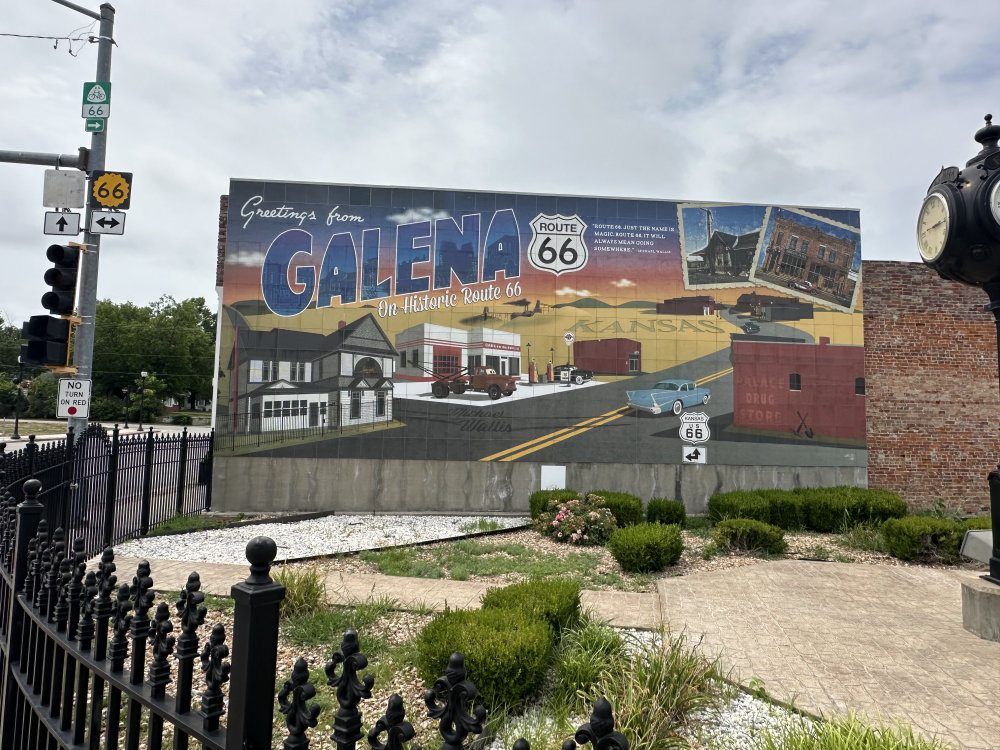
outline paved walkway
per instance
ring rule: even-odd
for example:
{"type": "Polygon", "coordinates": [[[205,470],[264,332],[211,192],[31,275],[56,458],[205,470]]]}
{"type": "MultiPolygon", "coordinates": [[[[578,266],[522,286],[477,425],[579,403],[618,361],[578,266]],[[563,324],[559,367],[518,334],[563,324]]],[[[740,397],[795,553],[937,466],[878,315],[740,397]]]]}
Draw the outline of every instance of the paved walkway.
{"type": "MultiPolygon", "coordinates": [[[[854,710],[874,720],[905,720],[921,731],[965,750],[997,750],[1000,746],[1000,644],[982,640],[962,629],[960,582],[967,573],[927,568],[787,560],[660,580],[656,593],[583,592],[583,605],[615,626],[654,629],[663,623],[675,632],[683,631],[745,684],[754,678],[762,680],[769,695],[820,716],[854,710]]],[[[349,578],[331,574],[326,583],[332,601],[346,604],[384,596],[397,600],[402,607],[463,608],[476,606],[486,587],[479,583],[353,574],[349,578]]],[[[152,560],[152,573],[157,591],[180,591],[192,569],[199,571],[205,592],[227,596],[231,585],[248,576],[244,566],[152,560]]],[[[119,579],[135,568],[137,560],[117,560],[119,579]]]]}

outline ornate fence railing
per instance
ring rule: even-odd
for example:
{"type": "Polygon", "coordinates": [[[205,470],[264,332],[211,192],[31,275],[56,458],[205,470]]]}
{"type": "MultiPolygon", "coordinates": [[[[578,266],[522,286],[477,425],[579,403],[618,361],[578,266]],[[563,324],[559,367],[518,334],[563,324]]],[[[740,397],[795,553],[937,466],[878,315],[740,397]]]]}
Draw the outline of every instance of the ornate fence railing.
{"type": "Polygon", "coordinates": [[[7,453],[5,444],[0,443],[0,501],[7,494],[19,502],[23,499],[22,486],[29,477],[40,480],[44,488],[39,496],[50,529],[62,526],[70,539],[82,538],[87,556],[93,556],[105,547],[148,533],[149,529],[178,514],[195,514],[211,508],[211,470],[214,434],[164,433],[148,432],[124,435],[116,427],[109,431],[98,425],[92,425],[76,440],[70,432],[67,438],[38,444],[32,436],[23,448],[7,453]]]}
{"type": "MultiPolygon", "coordinates": [[[[274,700],[285,721],[282,746],[288,750],[309,748],[309,731],[317,726],[320,708],[310,702],[316,693],[306,660],[300,658],[275,696],[279,610],[286,588],[269,577],[277,546],[270,538],[256,537],[246,546],[251,575],[230,589],[235,605],[230,647],[224,625],[215,623],[207,640],[200,642],[197,631],[207,617],[199,575],[192,572],[172,608],[164,601],[153,612],[152,573],[149,562],[141,561],[130,583],[118,581],[113,549],[105,549],[95,569],[88,571],[81,539],[68,546],[61,528],[50,533],[39,497],[41,482],[28,480],[20,505],[5,504],[0,513],[0,746],[5,750],[47,748],[161,749],[167,743],[180,750],[195,742],[210,750],[261,750],[274,746],[274,700]],[[193,708],[193,677],[196,658],[205,679],[197,710],[193,708]],[[222,689],[228,681],[228,703],[222,689]]],[[[475,703],[477,688],[467,678],[462,654],[453,653],[446,671],[423,696],[429,717],[438,720],[443,750],[462,750],[470,738],[482,733],[487,711],[475,703]]],[[[354,750],[363,736],[360,702],[371,697],[374,678],[358,675],[368,664],[355,631],[349,629],[324,671],[340,705],[331,723],[337,750],[354,750]]],[[[403,750],[415,734],[399,695],[394,693],[366,736],[371,750],[403,750]]],[[[581,726],[562,750],[576,750],[578,744],[592,743],[594,750],[629,750],[625,737],[616,731],[610,704],[599,699],[590,722],[581,726]]],[[[514,744],[514,750],[531,750],[523,738],[514,744]]]]}

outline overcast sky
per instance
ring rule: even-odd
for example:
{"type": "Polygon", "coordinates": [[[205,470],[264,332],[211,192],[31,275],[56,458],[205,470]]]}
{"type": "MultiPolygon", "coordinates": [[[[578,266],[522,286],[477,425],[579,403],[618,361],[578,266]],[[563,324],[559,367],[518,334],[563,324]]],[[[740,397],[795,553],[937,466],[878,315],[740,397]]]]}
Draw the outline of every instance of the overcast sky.
{"type": "MultiPolygon", "coordinates": [[[[914,236],[915,216],[928,185],[942,165],[962,165],[979,150],[972,136],[988,111],[1000,115],[1000,68],[996,64],[997,1],[764,2],[541,0],[451,1],[343,0],[117,0],[107,169],[134,172],[133,196],[123,236],[102,241],[98,297],[146,304],[167,293],[177,299],[204,296],[213,309],[218,205],[231,177],[586,195],[860,208],[863,258],[917,261],[914,236]]],[[[94,80],[97,45],[48,40],[0,36],[0,150],[71,153],[90,142],[81,114],[83,82],[94,80]]],[[[48,238],[43,233],[43,167],[0,163],[0,314],[16,323],[40,312],[48,238]]],[[[67,37],[88,32],[90,19],[48,0],[4,4],[0,33],[67,37]]],[[[96,1],[77,0],[96,11],[96,1]]]]}

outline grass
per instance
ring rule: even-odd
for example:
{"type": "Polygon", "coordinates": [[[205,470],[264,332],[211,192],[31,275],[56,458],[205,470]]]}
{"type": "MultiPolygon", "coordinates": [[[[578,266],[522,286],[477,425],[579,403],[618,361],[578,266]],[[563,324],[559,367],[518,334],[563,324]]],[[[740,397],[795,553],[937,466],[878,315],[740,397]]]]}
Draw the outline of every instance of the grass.
{"type": "Polygon", "coordinates": [[[871,523],[863,523],[847,529],[837,536],[835,540],[837,544],[845,548],[872,552],[887,553],[885,540],[877,524],[871,523]]]}
{"type": "Polygon", "coordinates": [[[503,528],[499,522],[493,519],[484,519],[480,518],[475,521],[461,525],[458,529],[466,534],[483,533],[497,531],[503,528]]]}
{"type": "MultiPolygon", "coordinates": [[[[18,422],[18,433],[22,439],[27,439],[29,435],[46,436],[57,435],[64,436],[67,431],[67,424],[65,420],[55,421],[45,421],[21,418],[18,422]]],[[[0,435],[9,439],[13,434],[15,421],[13,417],[0,419],[0,435]]]]}
{"type": "Polygon", "coordinates": [[[600,553],[573,548],[563,556],[543,553],[520,544],[492,544],[472,539],[466,539],[425,547],[397,548],[359,553],[360,559],[374,565],[385,575],[458,580],[467,580],[473,577],[501,576],[515,574],[520,578],[535,579],[550,577],[570,577],[578,579],[584,587],[613,585],[628,590],[649,586],[654,576],[632,576],[627,579],[621,575],[595,572],[601,557],[600,553]]]}
{"type": "Polygon", "coordinates": [[[911,726],[901,723],[891,726],[870,724],[853,714],[845,716],[835,716],[824,722],[799,725],[779,735],[767,733],[758,740],[758,750],[947,750],[949,746],[937,740],[930,740],[914,733],[911,726]]]}
{"type": "Polygon", "coordinates": [[[212,529],[226,527],[244,519],[245,515],[241,513],[233,518],[219,518],[201,514],[189,515],[177,515],[150,529],[148,536],[154,536],[212,529]]]}

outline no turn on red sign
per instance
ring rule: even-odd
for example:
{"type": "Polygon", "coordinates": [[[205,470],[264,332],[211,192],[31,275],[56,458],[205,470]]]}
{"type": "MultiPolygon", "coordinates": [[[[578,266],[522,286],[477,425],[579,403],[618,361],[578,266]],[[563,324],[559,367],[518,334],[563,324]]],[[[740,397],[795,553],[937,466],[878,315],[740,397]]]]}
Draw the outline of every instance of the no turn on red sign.
{"type": "Polygon", "coordinates": [[[88,379],[66,378],[59,380],[57,417],[62,418],[74,417],[79,418],[88,418],[89,414],[92,381],[88,379]]]}

